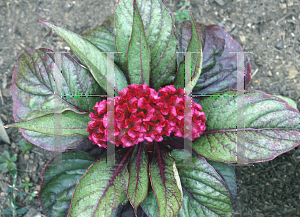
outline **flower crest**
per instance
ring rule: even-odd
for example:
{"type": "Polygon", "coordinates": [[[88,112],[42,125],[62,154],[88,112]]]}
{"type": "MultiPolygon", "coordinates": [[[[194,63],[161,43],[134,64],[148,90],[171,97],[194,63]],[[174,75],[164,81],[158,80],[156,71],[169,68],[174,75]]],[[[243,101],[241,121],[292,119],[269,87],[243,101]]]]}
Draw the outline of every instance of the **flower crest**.
{"type": "Polygon", "coordinates": [[[201,106],[188,97],[191,101],[191,111],[192,123],[185,122],[184,118],[185,100],[184,89],[177,89],[172,85],[166,86],[162,88],[157,92],[145,84],[142,85],[132,84],[120,92],[120,96],[115,96],[115,106],[112,98],[96,103],[93,109],[96,113],[91,112],[89,116],[93,120],[88,123],[89,140],[101,147],[107,147],[106,142],[107,140],[116,145],[116,146],[123,145],[124,148],[129,147],[144,141],[151,142],[155,141],[160,142],[163,140],[163,135],[170,136],[173,132],[175,136],[184,138],[192,136],[192,140],[204,133],[206,128],[205,124],[206,118],[201,106]],[[114,120],[107,119],[113,116],[107,114],[114,110],[114,120]],[[110,111],[107,113],[107,102],[110,111]],[[113,134],[116,137],[114,142],[113,134]]]}

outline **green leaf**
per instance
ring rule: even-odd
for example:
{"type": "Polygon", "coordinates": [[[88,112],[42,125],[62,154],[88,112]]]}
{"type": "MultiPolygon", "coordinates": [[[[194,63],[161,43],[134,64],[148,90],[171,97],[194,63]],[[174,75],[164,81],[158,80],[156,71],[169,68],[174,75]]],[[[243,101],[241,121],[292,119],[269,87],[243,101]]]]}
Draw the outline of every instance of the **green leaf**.
{"type": "Polygon", "coordinates": [[[29,194],[25,192],[24,192],[20,192],[15,195],[17,196],[21,196],[29,194]]]}
{"type": "Polygon", "coordinates": [[[61,127],[63,128],[57,128],[57,126],[55,122],[54,123],[54,118],[55,114],[54,113],[35,118],[27,121],[9,124],[8,123],[7,128],[14,127],[16,127],[37,132],[49,135],[57,135],[55,131],[56,130],[61,130],[61,135],[63,136],[67,136],[76,134],[79,135],[88,136],[88,132],[86,130],[88,126],[88,122],[92,119],[89,118],[89,114],[78,114],[72,111],[66,111],[61,114],[61,127]]]}
{"type": "Polygon", "coordinates": [[[4,170],[8,165],[7,163],[4,163],[0,164],[0,170],[4,170]]]}
{"type": "Polygon", "coordinates": [[[26,146],[26,143],[22,140],[20,140],[19,143],[20,147],[22,148],[26,146]]]}
{"type": "MultiPolygon", "coordinates": [[[[237,88],[237,52],[244,52],[243,48],[221,27],[217,25],[205,25],[200,23],[196,23],[201,40],[203,56],[201,74],[196,84],[193,89],[193,95],[210,94],[226,90],[230,88],[235,89],[237,88]]],[[[176,32],[179,40],[178,47],[178,52],[185,52],[192,35],[192,27],[190,21],[187,20],[180,23],[176,23],[176,32]]],[[[244,63],[245,69],[245,88],[249,85],[251,78],[251,67],[249,58],[245,55],[244,63]]],[[[183,55],[178,55],[177,62],[183,61],[183,55]]]]}
{"type": "Polygon", "coordinates": [[[8,164],[8,170],[12,170],[14,167],[13,163],[11,162],[6,163],[8,164]]]}
{"type": "Polygon", "coordinates": [[[8,151],[5,150],[3,153],[5,158],[8,160],[10,160],[10,156],[8,152],[8,151]]]}
{"type": "MultiPolygon", "coordinates": [[[[199,53],[191,53],[191,66],[186,66],[187,67],[191,67],[191,77],[185,78],[185,67],[186,59],[180,63],[174,85],[176,89],[180,88],[184,89],[185,87],[188,96],[192,91],[198,80],[201,74],[202,64],[203,55],[202,52],[201,42],[198,30],[195,22],[193,19],[192,14],[190,14],[190,20],[192,27],[192,35],[187,49],[186,52],[201,52],[199,53]],[[186,87],[185,86],[185,79],[191,79],[190,83],[189,81],[190,86],[186,87]]],[[[186,53],[185,55],[185,59],[187,57],[186,53]]]]}
{"type": "Polygon", "coordinates": [[[14,154],[11,159],[12,162],[15,162],[17,159],[17,154],[14,154]]]}
{"type": "MultiPolygon", "coordinates": [[[[107,52],[116,52],[116,48],[114,42],[114,38],[116,34],[115,30],[114,21],[114,14],[113,14],[107,18],[101,25],[94,28],[88,30],[81,34],[82,36],[83,37],[87,39],[101,49],[102,51],[107,52]]],[[[119,59],[117,55],[113,55],[115,56],[114,61],[115,64],[121,68],[121,72],[122,70],[126,77],[127,74],[127,68],[123,68],[119,61],[119,59]]]]}
{"type": "Polygon", "coordinates": [[[13,188],[11,187],[9,187],[6,192],[8,195],[11,191],[12,193],[13,188]]]}
{"type": "Polygon", "coordinates": [[[179,10],[176,12],[175,19],[175,23],[179,23],[185,20],[189,20],[189,18],[190,14],[189,14],[188,10],[179,10]]]}
{"type": "Polygon", "coordinates": [[[80,96],[99,94],[105,94],[88,70],[87,70],[82,67],[68,54],[61,54],[61,93],[66,97],[61,97],[61,95],[55,94],[55,77],[60,75],[54,74],[56,65],[54,53],[47,53],[54,51],[42,48],[37,50],[25,51],[18,59],[13,78],[12,93],[16,115],[18,117],[16,121],[27,120],[31,118],[51,113],[53,111],[61,111],[70,110],[82,114],[93,111],[93,107],[97,101],[96,97],[77,97],[80,96]],[[54,108],[60,103],[61,109],[54,108]]]}
{"type": "Polygon", "coordinates": [[[32,144],[30,142],[26,142],[26,143],[22,140],[19,141],[19,142],[21,150],[27,154],[28,154],[30,149],[32,148],[32,144]]]}
{"type": "Polygon", "coordinates": [[[127,57],[128,69],[129,80],[131,84],[145,84],[149,85],[150,80],[150,51],[148,46],[142,21],[136,4],[136,0],[134,0],[134,10],[133,27],[131,36],[128,47],[128,53],[127,57]]]}
{"type": "Polygon", "coordinates": [[[280,98],[284,100],[292,107],[296,109],[297,109],[297,103],[293,100],[289,98],[283,96],[277,95],[273,95],[280,98]]]}
{"type": "Polygon", "coordinates": [[[102,51],[107,52],[115,52],[116,50],[114,42],[115,33],[114,20],[114,14],[113,14],[108,17],[107,18],[101,25],[91,29],[89,29],[82,33],[81,36],[87,39],[101,49],[102,51]]]}
{"type": "Polygon", "coordinates": [[[71,171],[83,170],[87,170],[89,166],[93,164],[96,161],[83,152],[77,151],[79,152],[68,152],[62,153],[61,158],[54,157],[48,162],[44,169],[42,173],[42,179],[41,188],[39,193],[39,197],[43,210],[48,217],[54,217],[67,216],[70,206],[72,197],[75,187],[82,176],[82,174],[70,174],[71,171]],[[56,161],[62,159],[58,162],[56,161]]]}
{"type": "MultiPolygon", "coordinates": [[[[151,60],[150,65],[151,70],[150,75],[150,87],[154,88],[157,91],[162,86],[173,83],[176,73],[176,53],[177,41],[175,34],[172,15],[171,11],[167,9],[161,0],[147,1],[136,0],[136,4],[142,20],[148,45],[150,50],[150,56],[151,60]]],[[[133,26],[133,0],[125,0],[123,1],[117,1],[115,9],[115,16],[116,36],[115,38],[116,50],[124,53],[118,53],[121,67],[127,68],[127,50],[131,35],[133,26]]]]}
{"type": "Polygon", "coordinates": [[[192,165],[182,165],[184,162],[184,150],[173,150],[170,155],[175,158],[181,182],[183,194],[183,202],[182,207],[177,215],[178,217],[201,216],[233,216],[233,212],[230,194],[224,184],[223,180],[210,164],[208,164],[204,157],[192,155],[192,165]]]}
{"type": "MultiPolygon", "coordinates": [[[[72,58],[67,54],[62,54],[61,69],[62,74],[61,93],[68,97],[62,97],[59,95],[55,94],[55,84],[54,77],[55,57],[53,53],[46,53],[54,51],[42,48],[37,50],[25,51],[18,59],[13,76],[11,90],[13,101],[13,113],[15,122],[21,122],[53,113],[59,112],[70,111],[80,114],[86,114],[92,111],[95,104],[100,99],[97,97],[70,97],[71,96],[81,96],[85,94],[91,95],[96,94],[105,94],[88,70],[83,68],[72,58]],[[56,107],[60,105],[60,110],[56,107]]],[[[52,148],[54,139],[52,135],[48,135],[28,130],[21,130],[22,134],[29,142],[46,149],[54,151],[62,151],[67,147],[74,145],[78,145],[87,138],[86,136],[76,135],[65,137],[60,137],[61,145],[59,148],[59,144],[55,144],[56,147],[52,148]]]]}
{"type": "Polygon", "coordinates": [[[1,214],[13,214],[13,211],[9,209],[7,209],[1,212],[0,213],[1,214]]]}
{"type": "Polygon", "coordinates": [[[5,162],[7,162],[8,161],[6,157],[2,156],[0,156],[0,161],[5,162]]]}
{"type": "Polygon", "coordinates": [[[146,152],[146,146],[141,143],[137,145],[136,145],[130,160],[129,167],[129,180],[128,184],[127,195],[129,199],[131,204],[134,208],[134,211],[136,215],[137,213],[137,209],[140,204],[144,201],[147,195],[148,191],[149,180],[148,173],[148,156],[146,152]]]}
{"type": "MultiPolygon", "coordinates": [[[[116,47],[117,52],[123,52],[117,54],[121,68],[126,69],[128,69],[127,64],[127,49],[132,31],[133,19],[133,0],[129,1],[125,0],[123,1],[117,1],[116,3],[114,17],[116,29],[116,34],[114,39],[116,47]],[[123,21],[126,20],[126,22],[123,21]]],[[[125,76],[129,79],[128,73],[126,71],[125,76]]]]}
{"type": "Polygon", "coordinates": [[[146,198],[141,205],[146,214],[150,217],[157,217],[159,212],[159,209],[155,193],[154,193],[153,189],[149,189],[149,190],[148,194],[146,198]]]}
{"type": "Polygon", "coordinates": [[[133,147],[126,149],[121,149],[116,152],[116,161],[119,166],[111,166],[106,163],[106,157],[102,158],[91,166],[89,168],[85,174],[80,180],[75,189],[68,217],[74,217],[101,216],[105,217],[110,216],[119,205],[125,204],[128,200],[126,193],[127,188],[128,184],[128,180],[129,176],[127,167],[128,161],[129,156],[132,151],[133,147]]]}
{"type": "MultiPolygon", "coordinates": [[[[88,67],[94,78],[102,88],[104,90],[107,92],[107,85],[114,89],[114,85],[107,80],[107,54],[102,52],[102,50],[93,44],[88,40],[70,31],[60,27],[48,21],[42,20],[37,21],[52,29],[69,44],[70,47],[77,57],[83,60],[84,64],[88,67]]],[[[120,91],[128,86],[126,78],[121,70],[114,64],[115,82],[115,89],[117,96],[120,91]]]]}
{"type": "Polygon", "coordinates": [[[11,169],[9,169],[9,173],[14,177],[12,178],[15,178],[16,180],[18,173],[16,169],[16,164],[12,163],[11,164],[11,169]]]}
{"type": "Polygon", "coordinates": [[[229,190],[233,200],[232,201],[233,204],[236,199],[237,195],[237,190],[235,173],[233,168],[230,165],[220,162],[213,161],[209,160],[205,160],[212,166],[213,166],[217,173],[221,176],[225,183],[224,183],[226,188],[227,186],[229,190]]]}
{"type": "Polygon", "coordinates": [[[219,93],[214,97],[200,97],[195,101],[201,105],[206,117],[206,129],[202,135],[193,141],[193,149],[200,155],[215,161],[220,161],[228,163],[236,163],[236,157],[242,159],[241,163],[250,163],[261,162],[271,160],[277,156],[294,148],[300,144],[300,112],[291,106],[285,101],[275,96],[270,95],[260,91],[245,91],[244,100],[244,105],[243,114],[245,127],[241,129],[244,133],[244,139],[236,140],[237,108],[237,97],[235,97],[236,91],[230,90],[219,93]],[[220,97],[220,94],[225,95],[220,97]],[[237,153],[237,147],[239,152],[237,153]]]}
{"type": "Polygon", "coordinates": [[[182,191],[177,169],[175,165],[175,160],[171,157],[170,152],[163,150],[162,151],[156,142],[152,160],[149,166],[151,185],[157,199],[159,211],[156,215],[160,217],[165,216],[173,216],[175,217],[178,213],[181,207],[182,203],[182,191]]]}
{"type": "Polygon", "coordinates": [[[16,212],[18,214],[24,214],[29,210],[27,209],[17,209],[16,212]]]}

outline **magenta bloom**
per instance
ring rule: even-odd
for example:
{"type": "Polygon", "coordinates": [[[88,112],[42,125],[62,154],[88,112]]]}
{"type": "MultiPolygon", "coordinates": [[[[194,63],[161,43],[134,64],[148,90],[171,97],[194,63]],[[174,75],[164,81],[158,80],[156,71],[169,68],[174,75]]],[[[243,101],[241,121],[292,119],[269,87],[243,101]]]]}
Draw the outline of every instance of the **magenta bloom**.
{"type": "Polygon", "coordinates": [[[114,110],[114,120],[106,120],[111,115],[107,115],[107,100],[97,102],[93,109],[97,113],[90,113],[89,117],[93,119],[89,124],[87,131],[89,134],[89,138],[93,143],[106,148],[106,141],[109,141],[117,146],[121,144],[124,148],[129,147],[144,141],[151,142],[155,141],[160,142],[163,140],[163,135],[169,136],[173,132],[175,136],[184,138],[192,136],[192,140],[202,134],[206,128],[205,124],[206,118],[201,106],[190,99],[192,107],[191,110],[192,123],[184,123],[184,118],[185,98],[183,89],[177,89],[172,85],[160,88],[159,93],[145,84],[142,85],[132,84],[120,92],[120,96],[115,96],[115,108],[112,99],[108,99],[108,105],[111,110],[114,110]],[[113,134],[115,137],[115,141],[113,141],[113,134]],[[184,136],[184,130],[186,130],[186,134],[184,136]]]}

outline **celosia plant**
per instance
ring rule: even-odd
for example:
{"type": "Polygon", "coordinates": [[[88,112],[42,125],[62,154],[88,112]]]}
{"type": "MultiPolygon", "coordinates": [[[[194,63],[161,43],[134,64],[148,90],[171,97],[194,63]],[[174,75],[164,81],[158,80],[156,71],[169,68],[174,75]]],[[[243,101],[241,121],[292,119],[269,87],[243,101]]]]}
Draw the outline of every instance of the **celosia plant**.
{"type": "MultiPolygon", "coordinates": [[[[216,25],[207,26],[195,22],[190,13],[190,20],[175,24],[172,14],[160,0],[118,0],[116,5],[114,14],[99,26],[86,32],[81,36],[42,19],[38,21],[53,30],[69,44],[73,55],[61,53],[61,74],[56,72],[55,60],[59,59],[52,50],[42,48],[24,52],[18,59],[13,75],[11,90],[13,101],[13,114],[15,122],[5,127],[18,127],[25,138],[33,144],[50,151],[62,152],[61,158],[55,157],[48,162],[42,173],[42,180],[39,198],[44,213],[49,217],[74,216],[151,216],[155,217],[212,216],[235,216],[232,206],[236,199],[237,191],[234,171],[230,164],[235,163],[245,164],[272,160],[277,156],[296,147],[300,142],[300,115],[293,101],[289,99],[271,95],[258,91],[243,91],[243,107],[238,100],[238,87],[237,52],[243,51],[240,45],[230,37],[224,29],[216,25]],[[115,147],[115,164],[107,164],[108,152],[111,147],[115,147]],[[193,152],[188,155],[192,162],[184,164],[185,147],[191,147],[193,152]],[[111,70],[107,63],[110,57],[109,52],[116,52],[111,70]],[[238,132],[243,132],[243,139],[237,138],[238,132]],[[114,72],[115,84],[109,79],[114,72]],[[115,90],[115,97],[111,98],[111,90],[115,90]],[[191,78],[186,76],[191,68],[191,78]]],[[[244,86],[248,85],[251,79],[251,69],[249,59],[245,57],[244,86]]]]}
{"type": "Polygon", "coordinates": [[[155,141],[159,142],[163,141],[163,135],[170,137],[172,132],[177,137],[186,138],[192,136],[192,139],[200,136],[205,131],[205,115],[200,105],[196,103],[193,103],[191,116],[193,123],[184,123],[184,111],[185,105],[184,90],[180,89],[176,90],[174,86],[168,86],[164,87],[159,90],[161,98],[156,91],[145,84],[141,85],[132,84],[120,92],[120,97],[115,97],[116,102],[114,106],[112,99],[108,105],[114,112],[115,121],[109,121],[114,124],[114,131],[107,132],[108,125],[107,116],[107,101],[105,100],[96,103],[94,109],[97,113],[90,113],[89,117],[93,119],[89,124],[88,130],[89,134],[89,139],[100,147],[107,148],[106,141],[109,141],[117,146],[121,144],[124,148],[133,146],[144,141],[151,142],[155,141]],[[114,142],[113,134],[116,138],[114,142]]]}

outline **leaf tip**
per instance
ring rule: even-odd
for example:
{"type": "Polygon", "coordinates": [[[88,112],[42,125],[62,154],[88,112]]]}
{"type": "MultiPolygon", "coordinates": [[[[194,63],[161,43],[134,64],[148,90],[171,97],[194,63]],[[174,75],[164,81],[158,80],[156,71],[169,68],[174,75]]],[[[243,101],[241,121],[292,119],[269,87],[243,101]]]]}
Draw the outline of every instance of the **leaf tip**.
{"type": "Polygon", "coordinates": [[[38,19],[37,22],[40,23],[45,24],[45,22],[48,22],[46,20],[38,19]]]}

